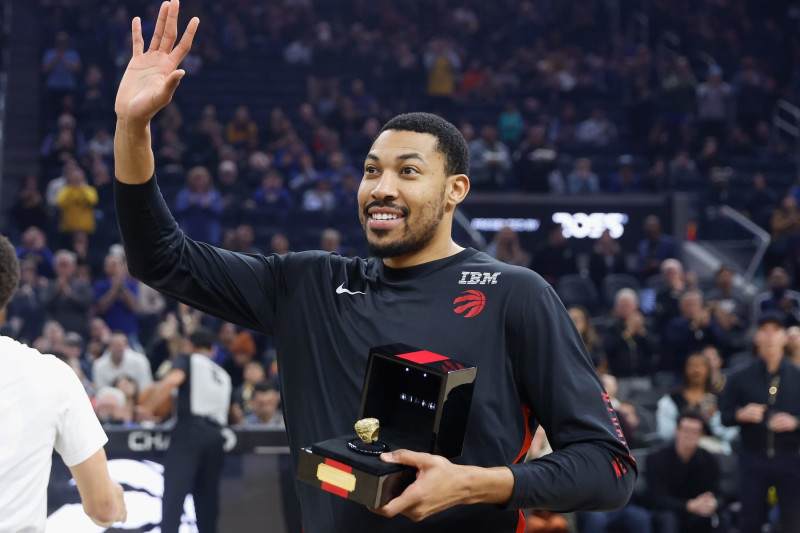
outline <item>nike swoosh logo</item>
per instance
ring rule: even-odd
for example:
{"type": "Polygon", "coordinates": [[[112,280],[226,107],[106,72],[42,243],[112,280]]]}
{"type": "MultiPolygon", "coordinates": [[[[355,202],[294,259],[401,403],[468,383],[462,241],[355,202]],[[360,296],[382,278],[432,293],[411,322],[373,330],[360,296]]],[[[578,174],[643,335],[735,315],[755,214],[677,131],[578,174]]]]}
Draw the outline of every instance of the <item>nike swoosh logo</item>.
{"type": "Polygon", "coordinates": [[[348,294],[353,295],[360,294],[365,295],[366,293],[365,292],[355,291],[351,291],[347,289],[344,288],[344,283],[342,283],[338,288],[337,286],[336,293],[339,294],[348,294]]]}

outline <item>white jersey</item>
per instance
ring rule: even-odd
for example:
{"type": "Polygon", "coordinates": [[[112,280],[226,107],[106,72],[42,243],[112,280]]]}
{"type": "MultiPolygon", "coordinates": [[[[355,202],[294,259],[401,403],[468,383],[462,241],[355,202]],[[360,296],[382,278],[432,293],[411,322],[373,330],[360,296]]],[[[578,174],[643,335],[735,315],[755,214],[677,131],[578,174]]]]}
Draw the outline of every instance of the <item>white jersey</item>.
{"type": "Polygon", "coordinates": [[[54,356],[42,354],[10,338],[0,336],[0,446],[0,533],[37,533],[45,531],[47,486],[49,481],[53,448],[59,453],[67,466],[75,466],[92,456],[107,442],[107,438],[95,414],[86,392],[72,369],[54,356]]]}
{"type": "Polygon", "coordinates": [[[182,355],[175,358],[173,362],[173,368],[178,368],[186,372],[186,379],[179,388],[178,399],[178,414],[179,420],[186,415],[190,415],[209,418],[215,421],[220,425],[226,425],[230,406],[232,386],[230,377],[227,372],[205,355],[195,353],[189,356],[182,355]]]}

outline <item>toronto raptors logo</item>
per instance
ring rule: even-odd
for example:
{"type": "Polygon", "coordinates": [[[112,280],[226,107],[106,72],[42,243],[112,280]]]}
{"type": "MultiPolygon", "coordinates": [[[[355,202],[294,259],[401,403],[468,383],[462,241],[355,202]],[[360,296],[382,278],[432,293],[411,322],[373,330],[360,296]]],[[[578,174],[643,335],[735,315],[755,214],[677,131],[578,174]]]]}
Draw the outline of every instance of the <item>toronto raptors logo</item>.
{"type": "Polygon", "coordinates": [[[464,295],[455,299],[453,303],[455,313],[460,314],[467,318],[473,317],[479,314],[484,309],[486,302],[486,297],[481,291],[475,290],[468,290],[461,293],[464,295]]]}

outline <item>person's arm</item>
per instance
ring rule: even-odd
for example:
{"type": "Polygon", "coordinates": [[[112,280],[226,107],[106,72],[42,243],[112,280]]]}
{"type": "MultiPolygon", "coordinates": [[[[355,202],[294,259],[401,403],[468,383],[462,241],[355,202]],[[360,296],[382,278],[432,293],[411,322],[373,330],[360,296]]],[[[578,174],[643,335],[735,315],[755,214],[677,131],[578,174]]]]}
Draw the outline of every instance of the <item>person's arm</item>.
{"type": "Polygon", "coordinates": [[[179,360],[187,356],[181,356],[175,359],[175,366],[166,375],[163,379],[153,384],[153,391],[148,397],[141,410],[145,414],[151,414],[171,396],[173,389],[180,386],[186,379],[186,371],[180,367],[179,360]]]}
{"type": "Polygon", "coordinates": [[[516,349],[515,369],[519,377],[522,401],[531,409],[531,417],[545,428],[554,452],[531,462],[510,465],[514,478],[513,496],[508,503],[508,508],[532,508],[561,512],[581,510],[593,511],[617,509],[625,505],[630,497],[637,474],[636,465],[609,400],[594,370],[581,338],[555,291],[549,286],[522,299],[510,340],[516,349]]]}
{"type": "Polygon", "coordinates": [[[739,406],[737,398],[738,394],[738,375],[735,374],[728,377],[724,387],[719,396],[718,407],[722,423],[726,426],[739,426],[739,423],[736,419],[736,412],[739,406]]]}
{"type": "Polygon", "coordinates": [[[664,395],[659,400],[657,404],[656,415],[656,422],[657,432],[660,437],[665,440],[670,440],[674,439],[679,414],[677,406],[672,398],[668,395],[664,395]]]}
{"type": "Polygon", "coordinates": [[[113,305],[117,298],[120,290],[119,282],[118,284],[112,279],[108,290],[103,294],[97,297],[97,313],[102,314],[106,312],[113,305]]]}
{"type": "Polygon", "coordinates": [[[115,105],[117,121],[115,140],[115,202],[118,221],[131,275],[152,287],[200,310],[257,331],[270,330],[276,291],[282,281],[276,259],[238,254],[193,241],[184,235],[170,213],[154,179],[154,164],[149,125],[153,116],[169,102],[185,71],[175,70],[188,52],[199,22],[196,17],[191,20],[179,44],[173,49],[177,34],[178,2],[162,5],[149,51],[144,52],[140,19],[133,19],[132,37],[134,53],[120,84],[115,105]]]}
{"type": "Polygon", "coordinates": [[[121,487],[110,478],[103,446],[108,440],[97,418],[83,386],[74,371],[67,365],[53,358],[53,371],[58,374],[61,391],[59,405],[53,407],[58,413],[54,447],[74,476],[86,514],[98,525],[108,528],[112,523],[126,521],[126,510],[121,487]]]}
{"type": "Polygon", "coordinates": [[[125,522],[127,515],[126,506],[123,497],[124,492],[121,486],[110,478],[107,465],[107,459],[104,449],[100,448],[94,455],[79,464],[69,467],[71,473],[76,483],[82,502],[84,511],[94,523],[102,527],[108,527],[117,522],[125,522]]]}
{"type": "Polygon", "coordinates": [[[119,285],[119,291],[118,293],[120,301],[130,310],[135,312],[138,311],[139,303],[135,282],[133,282],[133,289],[129,288],[124,278],[119,285]]]}

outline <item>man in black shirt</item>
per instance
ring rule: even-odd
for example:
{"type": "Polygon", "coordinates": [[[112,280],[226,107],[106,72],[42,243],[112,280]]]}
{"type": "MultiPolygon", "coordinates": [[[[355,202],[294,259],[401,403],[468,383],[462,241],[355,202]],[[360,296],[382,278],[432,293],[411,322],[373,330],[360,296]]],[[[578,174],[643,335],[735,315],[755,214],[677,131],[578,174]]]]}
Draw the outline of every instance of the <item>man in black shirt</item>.
{"type": "Polygon", "coordinates": [[[800,531],[800,425],[798,419],[800,415],[800,370],[784,358],[788,337],[784,324],[785,316],[777,311],[770,311],[758,316],[758,328],[753,342],[759,358],[748,366],[730,376],[721,394],[719,405],[723,424],[731,426],[738,425],[741,429],[742,448],[740,452],[740,498],[742,502],[740,517],[740,532],[745,533],[759,533],[767,515],[767,491],[770,486],[776,486],[779,503],[782,531],[791,532],[800,531]]]}
{"type": "Polygon", "coordinates": [[[358,196],[359,215],[373,259],[348,259],[332,253],[306,252],[266,256],[234,253],[188,239],[175,223],[157,188],[148,122],[169,101],[184,72],[176,69],[188,51],[199,21],[193,18],[176,49],[178,2],[163,5],[148,53],[144,53],[140,20],[133,20],[133,56],[117,93],[115,151],[117,212],[132,274],[152,286],[206,312],[275,337],[288,436],[295,463],[301,446],[351,432],[358,411],[369,347],[403,341],[480,367],[462,456],[453,462],[438,456],[404,450],[383,454],[382,459],[417,467],[418,477],[401,495],[374,512],[307,485],[297,485],[305,532],[350,531],[459,531],[510,532],[524,529],[523,507],[560,511],[620,508],[629,498],[637,471],[613,411],[593,369],[581,339],[553,289],[531,270],[503,264],[480,252],[459,247],[451,238],[453,212],[469,191],[467,145],[455,126],[435,116],[419,113],[397,117],[386,124],[367,155],[358,196]],[[523,464],[531,433],[542,424],[555,451],[544,458],[523,464]]]}
{"type": "Polygon", "coordinates": [[[712,519],[717,511],[718,501],[716,496],[719,490],[720,472],[717,462],[713,455],[697,446],[705,431],[705,423],[701,415],[688,411],[680,415],[676,429],[675,440],[647,457],[645,470],[650,503],[661,526],[661,533],[709,533],[712,529],[712,519]]]}

